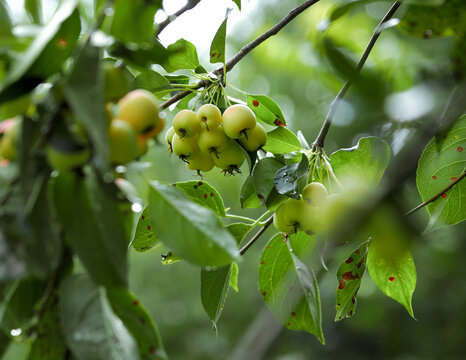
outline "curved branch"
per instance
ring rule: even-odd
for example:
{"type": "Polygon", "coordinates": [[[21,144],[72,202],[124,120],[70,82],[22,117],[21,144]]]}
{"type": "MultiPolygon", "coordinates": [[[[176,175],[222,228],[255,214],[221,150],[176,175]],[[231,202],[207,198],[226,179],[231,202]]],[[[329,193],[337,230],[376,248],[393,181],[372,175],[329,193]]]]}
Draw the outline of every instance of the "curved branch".
{"type": "Polygon", "coordinates": [[[268,219],[267,219],[264,225],[249,241],[244,247],[240,249],[239,253],[241,254],[239,255],[244,255],[244,254],[259,238],[272,223],[273,221],[273,216],[272,216],[268,219]]]}
{"type": "MultiPolygon", "coordinates": [[[[225,64],[225,71],[227,72],[233,69],[234,66],[250,52],[259,45],[272,36],[277,34],[284,27],[305,10],[319,1],[320,0],[306,0],[300,5],[292,10],[281,20],[277,24],[261,35],[246,45],[234,56],[225,64]]],[[[180,100],[192,92],[186,90],[178,93],[160,105],[162,109],[163,109],[180,100]]],[[[195,90],[206,86],[210,82],[203,80],[197,83],[195,90]]],[[[221,66],[213,71],[213,74],[218,75],[224,75],[224,68],[221,66]]]]}
{"type": "Polygon", "coordinates": [[[168,16],[167,19],[157,25],[157,30],[156,35],[158,36],[165,28],[167,26],[178,17],[184,13],[185,12],[193,8],[200,3],[201,0],[189,0],[186,5],[173,14],[168,16]]]}
{"type": "Polygon", "coordinates": [[[317,150],[323,148],[325,138],[328,132],[339,104],[339,103],[345,95],[352,84],[355,76],[359,74],[367,59],[374,45],[381,33],[381,28],[383,24],[390,20],[401,4],[398,0],[394,3],[375,29],[371,38],[358,63],[355,69],[354,76],[346,81],[342,88],[332,102],[329,109],[327,116],[317,137],[313,144],[313,150],[317,150]]]}
{"type": "Polygon", "coordinates": [[[420,204],[411,210],[404,214],[405,215],[409,215],[415,212],[424,207],[430,203],[434,201],[444,194],[450,189],[458,183],[466,176],[466,172],[463,172],[463,174],[450,184],[431,198],[420,204]]]}

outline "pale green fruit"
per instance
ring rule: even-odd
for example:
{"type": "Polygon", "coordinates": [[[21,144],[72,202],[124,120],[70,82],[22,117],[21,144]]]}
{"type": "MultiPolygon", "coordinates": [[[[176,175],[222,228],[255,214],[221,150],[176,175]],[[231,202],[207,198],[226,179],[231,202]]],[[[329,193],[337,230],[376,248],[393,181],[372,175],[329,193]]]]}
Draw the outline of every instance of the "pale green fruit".
{"type": "Polygon", "coordinates": [[[305,186],[302,193],[302,198],[308,205],[319,206],[323,206],[326,201],[328,193],[324,185],[318,182],[313,182],[305,186]]]}
{"type": "Polygon", "coordinates": [[[244,105],[240,104],[236,104],[227,108],[224,112],[222,118],[222,124],[225,134],[229,137],[233,139],[248,138],[251,131],[255,128],[257,123],[255,115],[252,110],[248,107],[244,105]]]}
{"type": "Polygon", "coordinates": [[[90,149],[86,146],[78,144],[71,143],[67,140],[57,137],[52,137],[49,141],[45,148],[47,161],[51,167],[61,172],[69,171],[83,166],[89,161],[91,153],[90,149]]]}
{"type": "Polygon", "coordinates": [[[248,134],[248,138],[242,137],[239,140],[240,144],[248,151],[251,152],[257,151],[258,149],[263,147],[266,143],[267,138],[267,134],[265,128],[261,124],[257,123],[254,129],[248,134]]]}
{"type": "Polygon", "coordinates": [[[165,141],[169,147],[170,154],[173,151],[172,146],[172,141],[174,134],[175,136],[175,131],[173,127],[170,127],[167,131],[165,135],[165,141]]]}
{"type": "Polygon", "coordinates": [[[149,91],[141,89],[137,89],[128,93],[118,101],[118,111],[117,118],[129,123],[133,128],[137,135],[147,133],[157,126],[159,119],[159,111],[157,103],[157,98],[149,91]]]}
{"type": "Polygon", "coordinates": [[[274,224],[277,229],[282,232],[290,234],[293,234],[300,230],[303,224],[304,218],[303,216],[305,211],[305,204],[300,200],[292,199],[288,199],[287,201],[278,207],[275,213],[274,218],[274,224]]]}
{"type": "Polygon", "coordinates": [[[178,156],[184,161],[188,162],[190,157],[196,152],[200,151],[200,150],[197,144],[197,137],[185,137],[181,138],[176,132],[172,139],[172,146],[174,153],[178,156]]]}
{"type": "Polygon", "coordinates": [[[226,173],[232,175],[236,172],[238,173],[240,172],[239,168],[243,163],[245,159],[243,151],[239,145],[235,141],[228,139],[227,143],[215,154],[212,153],[211,155],[215,165],[226,173]]]}
{"type": "Polygon", "coordinates": [[[324,211],[320,207],[309,205],[303,202],[304,206],[302,208],[302,212],[301,216],[302,216],[301,222],[299,227],[299,231],[303,231],[310,235],[322,232],[325,228],[324,217],[324,211]]]}
{"type": "Polygon", "coordinates": [[[173,121],[173,127],[175,130],[175,132],[179,137],[184,138],[184,137],[189,138],[196,136],[200,130],[200,124],[197,119],[196,113],[190,110],[182,110],[177,113],[173,121]]]}
{"type": "Polygon", "coordinates": [[[211,131],[218,127],[222,120],[222,115],[219,108],[212,104],[204,104],[197,112],[197,118],[200,124],[202,129],[206,129],[207,131],[211,131]]]}
{"type": "Polygon", "coordinates": [[[186,164],[187,167],[192,170],[197,170],[198,172],[202,171],[203,172],[207,172],[211,170],[214,166],[214,162],[213,162],[212,158],[208,152],[200,151],[194,153],[190,156],[189,160],[186,164]]]}
{"type": "Polygon", "coordinates": [[[229,140],[225,134],[224,135],[223,127],[219,126],[209,131],[203,128],[199,134],[198,141],[199,148],[203,151],[213,153],[217,156],[218,149],[224,146],[229,140]]]}
{"type": "Polygon", "coordinates": [[[17,146],[20,136],[21,118],[17,118],[7,119],[1,122],[0,123],[0,137],[3,133],[3,135],[0,139],[0,156],[8,160],[13,161],[17,158],[18,154],[17,146]]]}
{"type": "Polygon", "coordinates": [[[135,159],[138,154],[138,147],[137,136],[134,130],[128,123],[118,119],[113,119],[109,127],[110,160],[112,164],[125,164],[135,159]]]}

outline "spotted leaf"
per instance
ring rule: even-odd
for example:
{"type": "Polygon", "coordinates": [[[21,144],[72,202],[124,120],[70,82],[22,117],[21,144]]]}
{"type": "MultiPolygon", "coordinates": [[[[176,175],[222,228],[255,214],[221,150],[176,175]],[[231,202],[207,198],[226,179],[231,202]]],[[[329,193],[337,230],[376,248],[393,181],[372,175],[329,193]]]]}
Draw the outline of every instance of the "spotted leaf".
{"type": "Polygon", "coordinates": [[[149,220],[147,206],[139,215],[136,227],[131,244],[134,249],[140,252],[146,251],[160,244],[149,220]]]}
{"type": "Polygon", "coordinates": [[[204,181],[188,181],[184,182],[179,182],[174,185],[191,199],[196,202],[211,209],[220,216],[225,216],[225,209],[224,205],[223,200],[219,194],[216,189],[209,184],[204,181]]]}

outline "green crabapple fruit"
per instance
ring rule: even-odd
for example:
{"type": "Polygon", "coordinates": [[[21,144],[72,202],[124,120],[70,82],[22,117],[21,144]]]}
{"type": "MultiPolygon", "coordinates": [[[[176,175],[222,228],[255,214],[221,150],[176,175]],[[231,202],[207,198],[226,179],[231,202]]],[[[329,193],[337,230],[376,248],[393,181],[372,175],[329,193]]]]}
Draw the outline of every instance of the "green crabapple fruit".
{"type": "Polygon", "coordinates": [[[191,170],[196,170],[199,172],[207,172],[211,170],[214,166],[214,162],[213,162],[212,158],[208,152],[200,151],[193,153],[189,159],[189,162],[185,165],[191,170]]]}
{"type": "Polygon", "coordinates": [[[254,129],[252,129],[247,138],[240,138],[239,141],[240,143],[247,151],[252,152],[256,151],[261,148],[266,144],[267,136],[266,130],[264,128],[261,124],[257,123],[254,129]]]}
{"type": "Polygon", "coordinates": [[[128,123],[118,119],[113,119],[109,127],[110,158],[111,164],[125,164],[135,159],[138,154],[138,147],[137,136],[134,130],[128,123]]]}
{"type": "Polygon", "coordinates": [[[300,230],[304,223],[304,219],[305,203],[300,200],[292,199],[288,199],[287,201],[278,207],[275,213],[273,222],[275,227],[280,231],[289,234],[293,234],[300,230]]]}
{"type": "Polygon", "coordinates": [[[188,163],[190,158],[196,152],[200,151],[197,143],[198,137],[185,137],[181,138],[176,132],[172,139],[172,147],[175,154],[180,157],[180,159],[188,163]]]}
{"type": "Polygon", "coordinates": [[[307,203],[303,202],[304,206],[302,208],[302,221],[299,228],[299,231],[303,231],[310,235],[324,231],[324,221],[322,212],[323,212],[321,208],[307,204],[307,203]]]}
{"type": "Polygon", "coordinates": [[[229,140],[226,136],[221,125],[215,128],[208,131],[202,128],[199,134],[198,141],[199,148],[203,151],[213,153],[218,158],[218,150],[226,144],[229,140]]]}
{"type": "Polygon", "coordinates": [[[159,111],[156,97],[149,91],[141,89],[137,89],[128,93],[118,101],[118,111],[117,118],[124,121],[128,122],[133,128],[138,135],[150,132],[153,128],[157,126],[159,119],[159,111]]]}
{"type": "Polygon", "coordinates": [[[172,146],[172,141],[174,134],[175,136],[175,131],[173,127],[170,127],[167,131],[165,135],[165,141],[169,147],[169,149],[170,155],[173,151],[172,146]]]}
{"type": "Polygon", "coordinates": [[[212,104],[205,104],[201,106],[197,112],[197,118],[202,128],[205,128],[208,132],[218,127],[222,120],[222,115],[219,108],[212,104]]]}
{"type": "Polygon", "coordinates": [[[182,110],[175,115],[173,122],[173,127],[177,135],[181,138],[190,138],[197,135],[200,130],[200,124],[197,119],[196,112],[189,110],[182,110]]]}
{"type": "Polygon", "coordinates": [[[0,135],[3,134],[3,135],[0,139],[0,156],[10,161],[14,161],[17,157],[17,144],[20,136],[21,118],[11,118],[0,122],[0,135]]]}
{"type": "Polygon", "coordinates": [[[302,192],[302,198],[307,204],[315,206],[323,206],[326,201],[328,193],[324,185],[318,182],[312,182],[305,187],[302,192]]]}
{"type": "Polygon", "coordinates": [[[103,60],[104,80],[104,101],[117,101],[123,96],[131,90],[131,84],[132,78],[131,73],[122,65],[124,64],[119,65],[111,60],[103,60]]]}
{"type": "Polygon", "coordinates": [[[69,139],[62,138],[58,136],[52,136],[45,148],[47,161],[51,167],[61,172],[69,171],[83,166],[89,161],[91,152],[88,146],[81,144],[70,142],[69,139]]]}
{"type": "Polygon", "coordinates": [[[211,154],[214,163],[218,168],[222,169],[225,174],[233,175],[235,172],[240,173],[239,167],[243,164],[245,159],[243,151],[239,145],[234,141],[229,138],[224,147],[221,148],[221,151],[218,151],[217,154],[211,154]]]}
{"type": "Polygon", "coordinates": [[[222,118],[222,122],[224,131],[227,136],[233,139],[239,139],[243,137],[247,139],[251,130],[255,128],[257,123],[255,115],[252,110],[248,107],[244,105],[240,104],[236,104],[227,108],[224,112],[222,118]]]}

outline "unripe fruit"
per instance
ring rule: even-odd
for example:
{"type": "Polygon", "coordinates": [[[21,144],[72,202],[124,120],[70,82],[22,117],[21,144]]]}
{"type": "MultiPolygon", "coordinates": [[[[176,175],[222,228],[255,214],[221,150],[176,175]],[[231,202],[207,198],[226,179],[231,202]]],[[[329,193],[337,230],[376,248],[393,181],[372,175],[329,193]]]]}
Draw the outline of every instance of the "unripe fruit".
{"type": "Polygon", "coordinates": [[[209,171],[214,167],[214,163],[209,153],[207,152],[202,151],[198,151],[198,152],[193,153],[189,159],[189,161],[186,165],[189,169],[194,170],[205,172],[209,171]]]}
{"type": "Polygon", "coordinates": [[[302,194],[302,198],[308,205],[319,206],[323,206],[326,201],[328,193],[324,185],[318,182],[312,182],[306,186],[303,190],[302,194]]]}
{"type": "Polygon", "coordinates": [[[116,101],[119,99],[131,90],[131,85],[132,77],[130,72],[122,65],[115,65],[115,62],[108,60],[104,60],[103,64],[104,76],[104,97],[105,101],[111,100],[116,101]]]}
{"type": "Polygon", "coordinates": [[[21,119],[19,118],[14,118],[5,120],[0,123],[0,135],[3,134],[3,135],[0,139],[0,156],[7,160],[14,161],[17,157],[17,146],[20,135],[21,119]]]}
{"type": "Polygon", "coordinates": [[[247,151],[252,152],[256,151],[261,148],[266,144],[267,136],[266,130],[264,128],[261,124],[257,123],[255,128],[248,134],[248,138],[240,138],[239,141],[240,143],[247,151]]]}
{"type": "Polygon", "coordinates": [[[207,152],[214,153],[217,158],[218,156],[218,150],[226,144],[229,140],[225,134],[224,135],[223,127],[219,126],[209,131],[205,130],[207,129],[202,129],[200,133],[198,138],[198,142],[199,148],[203,151],[207,152]]]}
{"type": "Polygon", "coordinates": [[[163,118],[159,118],[159,120],[156,126],[150,131],[146,133],[138,135],[138,140],[141,141],[146,141],[150,139],[155,138],[163,129],[165,125],[165,119],[163,118]]]}
{"type": "Polygon", "coordinates": [[[173,151],[172,146],[172,141],[174,134],[175,136],[175,131],[173,127],[170,127],[167,131],[165,135],[165,141],[169,147],[170,154],[173,151]]]}
{"type": "Polygon", "coordinates": [[[137,142],[137,153],[136,158],[138,158],[145,154],[147,152],[148,148],[147,141],[145,140],[140,140],[138,137],[137,142]]]}
{"type": "Polygon", "coordinates": [[[197,142],[197,137],[185,137],[181,138],[176,132],[172,139],[172,148],[176,155],[180,157],[183,161],[188,162],[191,156],[196,152],[200,151],[197,142]]]}
{"type": "Polygon", "coordinates": [[[228,139],[227,143],[220,149],[222,150],[217,153],[217,157],[215,154],[211,154],[213,160],[215,165],[223,170],[223,172],[233,175],[235,172],[240,173],[239,169],[245,159],[243,151],[239,145],[235,141],[228,139]]]}
{"type": "Polygon", "coordinates": [[[244,105],[240,104],[236,104],[227,108],[224,113],[222,117],[222,122],[224,131],[227,136],[233,139],[248,138],[249,135],[252,129],[254,129],[256,125],[256,119],[255,115],[251,109],[244,105]]]}
{"type": "Polygon", "coordinates": [[[115,118],[111,123],[109,129],[110,157],[111,164],[125,164],[135,159],[138,154],[138,148],[137,135],[131,126],[128,123],[115,118]]]}
{"type": "Polygon", "coordinates": [[[303,231],[310,235],[321,232],[325,229],[323,209],[304,203],[304,206],[302,208],[302,218],[299,229],[301,231],[303,231]]]}
{"type": "Polygon", "coordinates": [[[181,138],[185,137],[190,138],[197,135],[200,130],[200,124],[197,120],[196,113],[190,110],[182,110],[177,113],[173,121],[173,126],[177,135],[181,138]]]}
{"type": "Polygon", "coordinates": [[[69,171],[83,166],[89,161],[91,153],[89,148],[87,146],[80,144],[71,142],[67,139],[56,136],[52,136],[45,148],[47,161],[51,167],[62,172],[69,171]]]}
{"type": "Polygon", "coordinates": [[[211,131],[219,126],[222,120],[222,115],[218,107],[212,104],[204,104],[197,112],[197,118],[200,124],[202,129],[206,129],[207,131],[211,131]]]}
{"type": "Polygon", "coordinates": [[[119,110],[117,116],[120,119],[129,123],[138,135],[147,133],[157,126],[159,119],[159,112],[156,97],[149,91],[141,89],[137,89],[126,94],[118,103],[119,110]]]}
{"type": "Polygon", "coordinates": [[[277,229],[282,232],[290,234],[293,234],[300,230],[303,224],[304,220],[303,216],[305,209],[304,210],[305,205],[302,201],[294,199],[288,199],[287,201],[278,207],[275,213],[274,218],[274,224],[277,229]]]}

